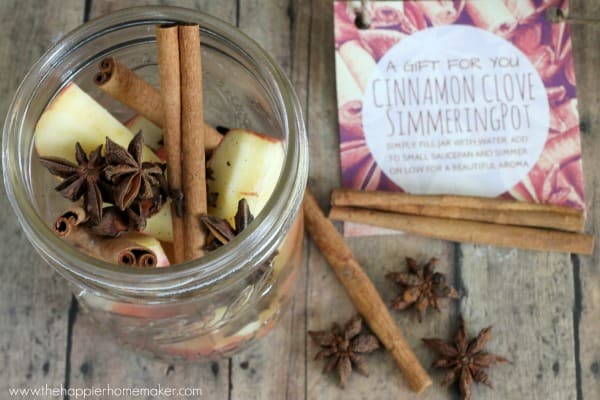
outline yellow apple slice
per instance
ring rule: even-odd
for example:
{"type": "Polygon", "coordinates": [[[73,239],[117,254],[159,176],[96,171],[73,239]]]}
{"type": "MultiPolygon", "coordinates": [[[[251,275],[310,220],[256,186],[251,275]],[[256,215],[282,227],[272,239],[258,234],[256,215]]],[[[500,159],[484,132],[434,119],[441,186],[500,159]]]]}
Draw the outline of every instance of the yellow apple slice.
{"type": "Polygon", "coordinates": [[[138,114],[126,122],[125,125],[134,135],[138,132],[141,131],[144,138],[144,143],[148,146],[155,151],[160,148],[163,137],[162,129],[143,116],[138,114]]]}
{"type": "MultiPolygon", "coordinates": [[[[104,145],[107,136],[120,145],[126,148],[133,137],[133,133],[111,115],[108,111],[75,84],[71,83],[67,86],[55,97],[42,114],[35,128],[35,147],[40,156],[60,157],[75,162],[75,146],[78,141],[88,154],[100,145],[104,145]]],[[[159,158],[146,146],[143,155],[144,161],[159,162],[159,158]]]]}
{"type": "MultiPolygon", "coordinates": [[[[212,171],[212,179],[207,180],[210,193],[218,193],[214,207],[209,207],[209,214],[228,219],[230,223],[234,224],[233,218],[236,213],[239,199],[246,198],[252,213],[256,215],[260,212],[271,195],[276,184],[283,164],[284,153],[282,144],[280,140],[258,133],[241,129],[237,129],[228,132],[209,160],[208,166],[212,171]]],[[[171,209],[169,200],[157,214],[148,219],[145,233],[165,242],[172,242],[172,230],[171,209]]]]}
{"type": "Polygon", "coordinates": [[[209,214],[226,219],[233,225],[239,199],[246,198],[251,212],[256,216],[262,210],[272,193],[280,175],[284,159],[284,150],[281,140],[245,129],[235,129],[228,132],[213,154],[208,163],[208,167],[212,175],[207,179],[209,196],[215,201],[207,207],[209,214]]]}
{"type": "Polygon", "coordinates": [[[146,220],[146,228],[144,229],[144,233],[164,242],[173,242],[171,207],[171,201],[170,198],[156,214],[146,220]]]}

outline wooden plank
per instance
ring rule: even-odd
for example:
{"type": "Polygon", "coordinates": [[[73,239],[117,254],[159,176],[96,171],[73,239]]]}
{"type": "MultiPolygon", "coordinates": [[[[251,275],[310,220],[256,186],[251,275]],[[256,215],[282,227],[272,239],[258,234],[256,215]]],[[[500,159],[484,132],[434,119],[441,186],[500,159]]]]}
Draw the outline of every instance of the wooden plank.
{"type": "MultiPolygon", "coordinates": [[[[598,157],[600,150],[599,130],[600,126],[600,97],[600,80],[597,73],[600,60],[596,38],[600,32],[599,25],[573,25],[572,29],[576,76],[579,87],[578,94],[578,105],[580,114],[587,204],[587,231],[599,235],[600,217],[598,201],[600,197],[600,161],[598,157]]],[[[600,329],[600,258],[597,250],[593,257],[574,257],[574,272],[576,280],[574,328],[579,335],[575,354],[579,362],[578,367],[581,378],[581,398],[586,399],[600,399],[600,345],[598,333],[600,329]]],[[[591,18],[600,18],[600,9],[597,2],[590,2],[582,0],[572,0],[572,15],[582,15],[591,18]]]]}
{"type": "MultiPolygon", "coordinates": [[[[600,272],[597,253],[590,257],[490,250],[464,245],[463,250],[462,276],[466,287],[471,291],[463,308],[467,318],[471,319],[472,333],[487,324],[494,323],[495,338],[490,348],[512,359],[515,364],[511,367],[498,367],[493,370],[492,381],[501,382],[493,393],[483,389],[474,394],[501,399],[516,395],[535,393],[536,398],[565,399],[592,399],[600,397],[600,351],[598,344],[600,293],[600,272]]],[[[598,51],[595,39],[598,34],[597,25],[571,25],[578,86],[578,102],[581,118],[584,166],[588,212],[587,232],[594,232],[599,217],[595,200],[597,194],[596,183],[598,172],[596,155],[600,149],[597,135],[593,135],[593,127],[600,123],[598,109],[600,102],[597,95],[600,82],[597,78],[598,51]]],[[[570,0],[572,14],[589,18],[600,15],[597,3],[580,0],[570,0]]]]}
{"type": "Polygon", "coordinates": [[[111,337],[102,333],[80,312],[73,329],[70,388],[84,388],[97,387],[106,388],[108,384],[113,388],[142,388],[153,389],[158,387],[182,389],[187,388],[200,388],[203,397],[211,399],[227,399],[228,377],[228,360],[203,364],[193,364],[171,365],[139,356],[124,347],[111,337]]]}
{"type": "MultiPolygon", "coordinates": [[[[0,391],[5,398],[9,388],[39,388],[47,384],[51,387],[59,387],[65,380],[65,355],[68,314],[71,295],[65,281],[52,271],[32,249],[16,220],[2,187],[0,191],[0,202],[6,206],[0,208],[0,256],[4,263],[0,271],[0,391]]],[[[57,2],[23,2],[18,0],[0,1],[0,22],[4,33],[0,39],[0,68],[4,78],[0,80],[0,116],[5,116],[10,101],[18,85],[31,65],[55,42],[68,31],[82,22],[83,6],[81,0],[66,0],[57,7],[57,2]]]]}
{"type": "Polygon", "coordinates": [[[235,24],[236,8],[236,1],[232,0],[218,1],[218,2],[207,0],[116,0],[91,0],[90,18],[94,18],[120,9],[132,7],[157,5],[164,6],[174,6],[199,10],[221,19],[230,23],[235,24]]]}
{"type": "MultiPolygon", "coordinates": [[[[102,335],[85,317],[80,315],[75,324],[73,331],[71,364],[72,364],[71,387],[88,387],[95,386],[102,387],[109,384],[113,387],[155,387],[159,384],[163,387],[185,388],[189,387],[202,388],[202,397],[213,399],[226,399],[228,395],[229,378],[228,374],[229,364],[228,360],[205,364],[194,364],[174,366],[144,358],[124,350],[112,337],[102,335]]],[[[198,0],[176,1],[116,0],[112,1],[93,1],[90,16],[92,18],[126,7],[151,4],[174,5],[197,9],[218,17],[231,23],[235,23],[236,2],[232,0],[219,2],[198,0]]]]}
{"type": "Polygon", "coordinates": [[[494,391],[479,384],[474,390],[474,398],[503,399],[533,394],[540,399],[576,399],[575,361],[573,350],[575,338],[573,330],[573,271],[569,255],[553,253],[501,249],[483,246],[463,245],[460,257],[461,276],[466,294],[461,304],[461,309],[469,328],[469,334],[475,335],[486,326],[493,325],[493,338],[487,347],[489,351],[504,356],[512,361],[513,365],[494,366],[488,373],[495,386],[494,391]]]}
{"type": "MultiPolygon", "coordinates": [[[[464,304],[465,316],[471,320],[472,332],[494,322],[495,339],[490,346],[493,350],[512,359],[515,364],[511,367],[496,367],[490,377],[498,383],[493,393],[484,388],[475,393],[494,399],[502,399],[518,394],[535,393],[537,398],[564,399],[591,399],[600,397],[600,351],[598,344],[600,293],[600,272],[597,253],[591,257],[560,255],[492,250],[463,246],[462,278],[471,295],[464,304]]],[[[593,135],[593,127],[599,124],[597,88],[600,82],[596,77],[598,54],[595,39],[598,33],[597,26],[583,25],[572,25],[575,64],[579,89],[578,94],[582,133],[584,167],[588,210],[587,232],[594,232],[599,218],[595,201],[598,172],[596,155],[600,150],[597,135],[593,135]]],[[[572,0],[571,7],[573,15],[591,17],[598,14],[598,4],[577,0],[572,0]]]]}
{"type": "MultiPolygon", "coordinates": [[[[327,211],[330,189],[340,186],[336,103],[335,98],[335,78],[333,56],[332,4],[328,2],[314,1],[312,15],[309,94],[307,111],[308,117],[311,161],[310,184],[322,207],[327,211]]],[[[433,399],[445,398],[446,390],[435,385],[420,395],[412,393],[391,356],[382,350],[366,357],[371,375],[367,379],[354,372],[346,389],[339,389],[336,375],[322,375],[323,361],[312,360],[318,349],[311,341],[307,345],[307,398],[312,399],[408,398],[433,399]]],[[[452,246],[443,242],[401,235],[347,239],[349,244],[386,302],[390,303],[397,293],[397,288],[385,279],[386,272],[405,270],[404,259],[407,255],[424,261],[433,256],[440,258],[439,272],[446,272],[452,281],[452,246]]],[[[316,248],[311,243],[309,260],[308,319],[307,328],[311,330],[328,330],[333,322],[345,323],[356,312],[341,284],[316,248]]],[[[447,332],[450,324],[452,305],[447,305],[443,315],[429,313],[421,324],[417,323],[414,314],[393,314],[419,358],[427,368],[434,358],[420,343],[420,338],[439,332],[447,332]]]]}
{"type": "MultiPolygon", "coordinates": [[[[291,304],[276,328],[264,339],[247,351],[233,357],[231,380],[232,388],[231,399],[300,399],[305,397],[306,293],[307,257],[305,256],[299,273],[294,296],[291,304]]],[[[311,16],[310,2],[281,0],[270,2],[261,2],[254,0],[240,2],[239,17],[239,27],[269,52],[282,67],[293,82],[302,105],[306,105],[306,88],[308,76],[308,27],[311,16]]]]}

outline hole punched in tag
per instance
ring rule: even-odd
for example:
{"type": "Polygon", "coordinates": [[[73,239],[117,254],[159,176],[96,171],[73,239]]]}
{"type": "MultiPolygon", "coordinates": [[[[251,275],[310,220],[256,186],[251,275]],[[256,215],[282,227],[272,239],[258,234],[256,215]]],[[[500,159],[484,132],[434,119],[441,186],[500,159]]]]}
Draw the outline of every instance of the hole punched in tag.
{"type": "Polygon", "coordinates": [[[370,27],[371,21],[369,9],[368,4],[371,1],[367,0],[361,0],[359,6],[355,7],[354,11],[356,16],[354,22],[356,26],[360,29],[367,29],[370,27]]]}
{"type": "Polygon", "coordinates": [[[577,24],[592,25],[600,24],[600,19],[587,18],[571,15],[568,13],[557,7],[549,7],[546,11],[546,19],[552,23],[560,23],[565,22],[573,24],[577,24]]]}

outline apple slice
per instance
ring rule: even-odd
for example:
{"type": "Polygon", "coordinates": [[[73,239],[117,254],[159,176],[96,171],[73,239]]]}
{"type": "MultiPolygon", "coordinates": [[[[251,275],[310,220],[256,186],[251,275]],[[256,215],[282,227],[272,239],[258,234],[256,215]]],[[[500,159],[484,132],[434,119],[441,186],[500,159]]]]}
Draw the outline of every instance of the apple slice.
{"type": "Polygon", "coordinates": [[[171,200],[169,199],[157,213],[146,220],[146,227],[143,232],[161,241],[168,242],[173,242],[171,207],[171,200]]]}
{"type": "Polygon", "coordinates": [[[241,198],[245,198],[253,215],[258,215],[272,194],[281,172],[284,159],[284,150],[281,140],[245,129],[235,129],[229,131],[214,152],[207,164],[212,176],[207,180],[209,197],[215,197],[214,202],[207,207],[209,214],[226,219],[233,225],[238,203],[241,198]]]}
{"type": "MultiPolygon", "coordinates": [[[[107,136],[120,145],[126,148],[134,135],[103,107],[74,83],[70,83],[55,97],[42,114],[35,128],[35,146],[39,155],[46,157],[50,156],[63,158],[75,162],[75,146],[78,141],[88,154],[100,145],[104,145],[107,136]]],[[[161,160],[146,146],[143,155],[144,161],[158,162],[161,160]]]]}
{"type": "Polygon", "coordinates": [[[161,147],[161,143],[163,138],[163,134],[162,129],[143,116],[138,114],[126,122],[125,121],[125,125],[134,135],[141,131],[144,139],[144,143],[148,146],[155,151],[161,147]]]}

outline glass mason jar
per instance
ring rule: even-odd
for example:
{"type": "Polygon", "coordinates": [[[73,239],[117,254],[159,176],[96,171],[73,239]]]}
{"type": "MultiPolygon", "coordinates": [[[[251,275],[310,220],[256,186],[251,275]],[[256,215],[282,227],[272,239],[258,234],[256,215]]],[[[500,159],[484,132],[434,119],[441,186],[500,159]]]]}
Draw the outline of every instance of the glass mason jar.
{"type": "Polygon", "coordinates": [[[171,7],[142,7],[123,10],[89,22],[68,34],[34,65],[18,89],[7,115],[3,135],[3,171],[8,197],[29,240],[50,266],[65,278],[83,309],[100,328],[114,335],[121,342],[144,354],[169,361],[214,359],[229,355],[272,329],[291,297],[300,262],[303,233],[301,204],[308,174],[308,151],[306,133],[300,106],[291,84],[270,56],[252,40],[230,25],[194,10],[171,7]],[[286,152],[283,170],[272,196],[252,224],[227,245],[209,253],[200,259],[165,268],[143,270],[116,266],[82,253],[54,235],[49,226],[70,203],[53,190],[56,180],[38,163],[33,144],[34,127],[45,107],[61,89],[74,82],[124,122],[135,114],[99,90],[91,80],[101,59],[112,56],[158,87],[157,50],[155,40],[155,25],[173,22],[197,22],[201,28],[202,44],[205,117],[208,124],[247,128],[281,138],[286,152]]]}

